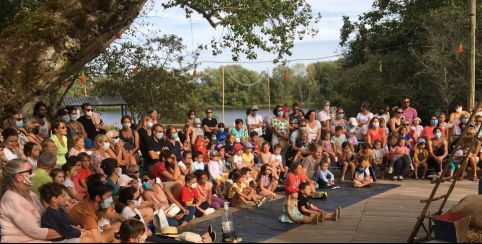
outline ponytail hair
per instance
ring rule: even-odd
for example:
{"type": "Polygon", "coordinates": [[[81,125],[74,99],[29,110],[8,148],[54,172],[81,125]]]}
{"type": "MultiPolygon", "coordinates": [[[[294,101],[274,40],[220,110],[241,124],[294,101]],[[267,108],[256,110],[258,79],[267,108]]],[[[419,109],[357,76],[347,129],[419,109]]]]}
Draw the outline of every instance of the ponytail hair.
{"type": "Polygon", "coordinates": [[[0,200],[2,196],[3,197],[4,193],[7,191],[16,187],[13,178],[16,174],[22,171],[22,164],[24,163],[28,163],[28,161],[18,159],[14,159],[7,162],[0,174],[0,200]]]}

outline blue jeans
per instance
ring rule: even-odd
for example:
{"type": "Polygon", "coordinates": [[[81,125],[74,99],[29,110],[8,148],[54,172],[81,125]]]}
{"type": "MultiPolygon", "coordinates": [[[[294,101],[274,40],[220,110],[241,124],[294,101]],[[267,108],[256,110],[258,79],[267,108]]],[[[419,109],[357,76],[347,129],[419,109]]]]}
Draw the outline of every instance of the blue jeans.
{"type": "Polygon", "coordinates": [[[196,212],[196,208],[193,206],[186,206],[188,207],[184,207],[190,212],[188,214],[183,217],[182,221],[177,220],[179,219],[173,218],[167,218],[167,219],[169,226],[178,226],[183,222],[188,222],[192,220],[196,212]]]}

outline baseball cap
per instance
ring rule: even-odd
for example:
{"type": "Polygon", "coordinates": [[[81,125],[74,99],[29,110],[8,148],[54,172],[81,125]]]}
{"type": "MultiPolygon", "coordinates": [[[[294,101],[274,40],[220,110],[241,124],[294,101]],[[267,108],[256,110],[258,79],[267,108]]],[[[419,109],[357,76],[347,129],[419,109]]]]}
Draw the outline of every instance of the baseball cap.
{"type": "Polygon", "coordinates": [[[356,120],[356,118],[352,117],[350,118],[349,119],[349,123],[356,127],[357,125],[358,127],[358,124],[356,120]]]}
{"type": "Polygon", "coordinates": [[[424,144],[426,143],[426,140],[424,138],[420,138],[419,140],[418,138],[417,145],[424,144]]]}
{"type": "Polygon", "coordinates": [[[239,144],[235,144],[233,147],[233,149],[235,152],[243,150],[243,146],[242,145],[238,143],[239,144]]]}

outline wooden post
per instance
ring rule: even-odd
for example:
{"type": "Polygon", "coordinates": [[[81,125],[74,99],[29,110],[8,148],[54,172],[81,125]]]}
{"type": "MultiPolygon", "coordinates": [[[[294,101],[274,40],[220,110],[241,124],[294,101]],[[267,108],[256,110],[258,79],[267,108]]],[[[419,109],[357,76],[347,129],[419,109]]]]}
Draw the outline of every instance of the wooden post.
{"type": "Polygon", "coordinates": [[[270,115],[271,113],[270,95],[270,83],[269,68],[267,68],[267,74],[266,72],[267,77],[267,81],[268,95],[268,116],[271,117],[270,115]]]}
{"type": "Polygon", "coordinates": [[[470,38],[471,42],[470,65],[470,77],[468,87],[468,102],[467,111],[471,111],[474,107],[475,103],[475,84],[476,76],[475,78],[476,72],[476,0],[471,0],[471,11],[470,15],[471,23],[471,31],[470,38]]]}
{"type": "Polygon", "coordinates": [[[222,85],[221,83],[222,89],[222,120],[224,124],[225,122],[225,96],[224,79],[224,67],[222,64],[221,69],[221,81],[222,85]]]}

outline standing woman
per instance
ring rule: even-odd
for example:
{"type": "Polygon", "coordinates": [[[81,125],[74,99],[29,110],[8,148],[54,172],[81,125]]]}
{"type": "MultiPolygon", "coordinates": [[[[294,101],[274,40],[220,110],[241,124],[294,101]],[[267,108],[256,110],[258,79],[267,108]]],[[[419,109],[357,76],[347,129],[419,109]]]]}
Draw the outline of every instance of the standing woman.
{"type": "Polygon", "coordinates": [[[57,120],[52,125],[52,136],[49,138],[54,142],[57,149],[57,167],[60,167],[67,162],[66,157],[66,156],[68,152],[68,147],[67,142],[68,144],[67,135],[67,128],[65,124],[65,122],[57,120]]]}
{"type": "MultiPolygon", "coordinates": [[[[307,125],[306,130],[308,133],[308,140],[311,144],[311,142],[317,143],[320,142],[322,125],[320,121],[316,120],[316,112],[315,110],[311,110],[306,113],[305,117],[307,121],[307,125]]],[[[326,122],[329,123],[329,122],[330,121],[326,122]]]]}
{"type": "Polygon", "coordinates": [[[142,155],[144,159],[148,157],[148,147],[150,144],[152,140],[152,134],[153,136],[152,130],[154,123],[152,119],[149,114],[143,115],[138,130],[140,145],[140,150],[142,155]]]}
{"type": "Polygon", "coordinates": [[[177,162],[181,161],[182,159],[183,146],[182,145],[179,141],[179,138],[177,133],[177,129],[173,127],[168,127],[166,131],[168,133],[166,134],[167,140],[167,146],[169,149],[176,157],[177,162]]]}
{"type": "Polygon", "coordinates": [[[390,132],[394,133],[394,132],[398,131],[402,124],[402,120],[403,110],[402,108],[396,108],[394,116],[391,118],[389,124],[390,132]]]}
{"type": "Polygon", "coordinates": [[[126,115],[121,118],[122,129],[119,134],[120,139],[123,141],[126,155],[126,158],[130,158],[133,157],[137,159],[138,159],[138,152],[140,148],[140,144],[139,133],[131,128],[132,124],[132,117],[128,115],[126,115]]]}
{"type": "Polygon", "coordinates": [[[367,142],[372,146],[375,141],[378,140],[382,142],[382,145],[385,145],[387,137],[383,128],[380,127],[379,119],[377,117],[373,117],[369,124],[369,127],[366,138],[366,142],[367,142]]]}
{"type": "Polygon", "coordinates": [[[289,121],[282,115],[284,115],[283,108],[281,105],[277,105],[273,111],[275,118],[272,119],[271,126],[273,130],[272,141],[272,147],[274,148],[275,145],[280,144],[282,148],[283,152],[282,151],[283,156],[286,151],[288,145],[289,135],[289,121]]]}
{"type": "Polygon", "coordinates": [[[149,108],[148,113],[149,117],[151,118],[154,125],[156,124],[160,124],[160,121],[157,120],[158,116],[158,114],[157,109],[153,108],[149,108]]]}
{"type": "Polygon", "coordinates": [[[34,178],[32,165],[28,161],[22,160],[11,160],[5,166],[1,174],[0,209],[1,242],[17,242],[21,243],[28,242],[41,242],[63,237],[58,232],[52,229],[44,228],[40,228],[41,217],[44,210],[42,204],[36,195],[30,191],[34,178]]]}
{"type": "Polygon", "coordinates": [[[361,112],[359,113],[358,114],[356,118],[360,127],[369,123],[370,121],[374,116],[369,110],[370,108],[370,104],[367,102],[363,102],[361,105],[361,112]]]}
{"type": "Polygon", "coordinates": [[[436,127],[433,130],[434,137],[432,139],[428,140],[428,147],[429,157],[427,161],[427,162],[430,168],[431,167],[435,166],[435,167],[438,171],[438,175],[441,176],[443,169],[442,165],[444,160],[448,155],[448,144],[447,140],[443,137],[442,131],[440,128],[436,127]]]}
{"type": "Polygon", "coordinates": [[[330,133],[333,134],[335,134],[335,129],[337,126],[341,126],[344,128],[346,127],[347,123],[347,122],[345,119],[345,113],[343,108],[339,107],[336,111],[335,113],[335,117],[331,122],[331,126],[330,124],[331,129],[330,133]]]}
{"type": "Polygon", "coordinates": [[[87,133],[85,129],[81,123],[76,120],[80,118],[80,116],[79,112],[77,108],[73,106],[67,106],[66,108],[68,115],[70,118],[68,122],[66,124],[68,128],[68,134],[69,144],[71,148],[73,145],[73,141],[74,136],[78,136],[83,138],[86,139],[87,137],[87,133]]]}

